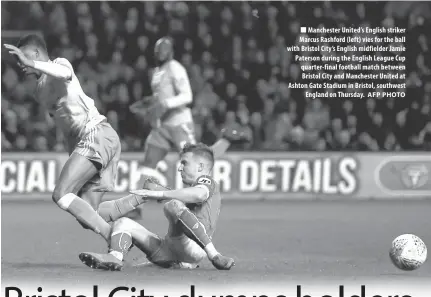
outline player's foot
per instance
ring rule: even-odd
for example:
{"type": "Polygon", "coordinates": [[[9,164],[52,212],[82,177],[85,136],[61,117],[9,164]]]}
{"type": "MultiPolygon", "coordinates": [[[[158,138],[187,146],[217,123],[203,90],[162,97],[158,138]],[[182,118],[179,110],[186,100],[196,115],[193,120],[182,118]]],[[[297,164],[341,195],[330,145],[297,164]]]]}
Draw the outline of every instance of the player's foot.
{"type": "Polygon", "coordinates": [[[219,270],[230,270],[235,264],[234,259],[219,254],[215,256],[211,261],[214,267],[218,269],[219,270]]]}
{"type": "Polygon", "coordinates": [[[80,260],[86,265],[91,268],[96,269],[115,271],[121,271],[123,267],[123,262],[121,261],[111,254],[106,254],[88,253],[84,252],[79,255],[80,260]]]}
{"type": "Polygon", "coordinates": [[[242,142],[247,142],[251,140],[251,135],[250,135],[245,127],[243,127],[237,123],[235,123],[224,127],[221,131],[223,139],[224,138],[231,142],[235,143],[242,142]]]}

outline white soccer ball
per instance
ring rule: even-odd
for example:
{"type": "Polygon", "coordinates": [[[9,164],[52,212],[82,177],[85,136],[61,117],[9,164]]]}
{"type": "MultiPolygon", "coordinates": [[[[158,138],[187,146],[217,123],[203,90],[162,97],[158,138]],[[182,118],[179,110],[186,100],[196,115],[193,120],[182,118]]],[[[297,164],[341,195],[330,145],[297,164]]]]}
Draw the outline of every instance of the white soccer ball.
{"type": "Polygon", "coordinates": [[[399,236],[393,240],[389,255],[392,262],[396,267],[402,270],[406,271],[410,271],[418,269],[427,259],[427,248],[425,244],[418,236],[411,234],[404,234],[399,236]]]}

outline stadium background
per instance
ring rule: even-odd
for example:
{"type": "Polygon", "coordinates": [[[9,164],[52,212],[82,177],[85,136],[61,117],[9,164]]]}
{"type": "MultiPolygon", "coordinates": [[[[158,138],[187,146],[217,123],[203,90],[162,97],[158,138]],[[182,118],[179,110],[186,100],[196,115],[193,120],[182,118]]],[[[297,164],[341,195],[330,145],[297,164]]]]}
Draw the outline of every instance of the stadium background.
{"type": "MultiPolygon", "coordinates": [[[[232,146],[229,153],[217,163],[215,177],[221,180],[222,189],[229,198],[245,195],[263,198],[274,192],[273,197],[286,198],[285,192],[301,197],[352,195],[363,197],[400,196],[407,194],[426,196],[431,190],[429,175],[430,161],[425,152],[431,149],[430,97],[431,93],[430,17],[431,9],[427,2],[367,2],[354,4],[339,2],[236,2],[59,2],[4,2],[2,6],[2,41],[16,43],[19,36],[32,31],[40,32],[46,39],[52,57],[63,56],[71,61],[86,93],[94,99],[99,109],[121,136],[123,153],[117,192],[136,187],[137,163],[142,157],[143,145],[150,128],[143,118],[130,114],[129,105],[150,93],[149,78],[154,63],[152,46],[160,36],[169,35],[175,39],[175,57],[187,68],[194,94],[193,111],[198,139],[208,144],[214,143],[224,125],[237,120],[253,135],[250,143],[232,146]],[[301,70],[285,47],[296,44],[300,26],[369,26],[406,27],[406,98],[326,99],[311,99],[304,96],[305,89],[289,89],[288,82],[301,82],[301,70]],[[353,177],[343,183],[351,190],[332,189],[330,183],[344,181],[340,166],[346,159],[354,165],[346,167],[353,177]],[[411,153],[416,155],[414,163],[408,162],[411,153]],[[280,165],[280,159],[294,164],[280,165]],[[387,166],[386,180],[380,180],[387,166]],[[243,165],[245,156],[252,161],[243,165]],[[395,162],[392,156],[402,156],[395,162]]],[[[32,97],[34,80],[25,81],[3,48],[2,63],[2,177],[2,191],[5,197],[16,194],[50,193],[66,157],[61,134],[32,97]]],[[[161,166],[166,183],[181,186],[175,179],[176,154],[172,154],[161,166]]]]}
{"type": "MultiPolygon", "coordinates": [[[[45,293],[59,294],[59,288],[84,295],[96,283],[105,291],[119,285],[132,285],[156,293],[172,284],[171,291],[189,293],[187,284],[196,284],[199,295],[256,294],[286,293],[300,284],[304,285],[303,294],[331,293],[336,297],[339,284],[353,285],[349,292],[360,295],[359,285],[367,285],[367,294],[379,294],[429,297],[431,269],[428,261],[420,270],[406,274],[394,268],[387,255],[391,240],[403,233],[415,233],[429,245],[431,238],[429,230],[430,200],[411,199],[415,197],[430,197],[430,92],[430,4],[414,2],[313,2],[234,3],[186,2],[171,3],[139,2],[2,2],[2,43],[15,42],[23,33],[37,30],[46,36],[52,56],[64,56],[71,61],[86,90],[122,137],[124,151],[119,173],[118,196],[136,185],[137,162],[142,156],[143,142],[149,131],[144,120],[129,115],[128,106],[149,92],[148,71],[153,64],[152,52],[154,41],[169,32],[176,40],[176,58],[187,67],[194,91],[194,111],[198,135],[203,142],[213,143],[223,123],[239,118],[253,133],[252,144],[235,147],[215,165],[225,200],[235,199],[224,204],[218,229],[214,239],[218,248],[237,260],[237,267],[228,273],[214,271],[207,261],[199,271],[161,271],[156,269],[127,267],[122,274],[97,273],[80,264],[77,253],[83,251],[103,251],[107,248],[102,240],[78,226],[74,219],[60,211],[50,200],[56,177],[66,157],[60,135],[52,122],[47,122],[31,96],[31,82],[24,83],[2,48],[2,170],[0,174],[2,193],[2,286],[13,285],[28,289],[22,295],[39,295],[35,288],[42,285],[45,293]],[[392,100],[307,100],[301,90],[288,89],[285,84],[299,77],[300,71],[284,47],[297,41],[299,28],[303,24],[316,26],[371,25],[401,26],[407,28],[407,98],[392,100]],[[257,198],[273,198],[279,201],[251,201],[257,198]],[[292,197],[300,200],[282,203],[292,197]],[[399,202],[389,198],[403,198],[399,202]]],[[[159,205],[148,204],[140,222],[159,235],[167,230],[159,205]]],[[[172,153],[166,162],[166,182],[178,185],[174,176],[176,156],[172,153]]],[[[143,257],[134,249],[130,257],[143,257]]]]}

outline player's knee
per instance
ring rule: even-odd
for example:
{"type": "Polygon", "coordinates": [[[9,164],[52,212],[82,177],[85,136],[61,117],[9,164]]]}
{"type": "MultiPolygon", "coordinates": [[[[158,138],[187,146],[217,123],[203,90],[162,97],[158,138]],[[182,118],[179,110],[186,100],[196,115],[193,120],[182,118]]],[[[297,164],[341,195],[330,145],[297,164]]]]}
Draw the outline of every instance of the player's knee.
{"type": "Polygon", "coordinates": [[[52,197],[53,201],[57,204],[59,200],[66,195],[70,193],[76,194],[79,190],[80,189],[74,189],[73,187],[64,185],[60,183],[61,184],[57,184],[53,192],[52,197]]]}
{"type": "Polygon", "coordinates": [[[186,210],[186,207],[184,203],[178,200],[170,200],[169,202],[165,203],[164,208],[164,212],[166,216],[174,217],[178,217],[185,208],[186,210]]]}
{"type": "Polygon", "coordinates": [[[71,192],[67,191],[66,187],[62,187],[61,185],[57,185],[54,190],[52,196],[53,201],[58,204],[58,203],[62,197],[63,197],[67,194],[71,192]]]}
{"type": "Polygon", "coordinates": [[[127,231],[131,231],[133,228],[135,222],[131,219],[126,217],[123,217],[116,220],[113,225],[113,230],[117,231],[115,232],[121,231],[119,232],[127,231]]]}

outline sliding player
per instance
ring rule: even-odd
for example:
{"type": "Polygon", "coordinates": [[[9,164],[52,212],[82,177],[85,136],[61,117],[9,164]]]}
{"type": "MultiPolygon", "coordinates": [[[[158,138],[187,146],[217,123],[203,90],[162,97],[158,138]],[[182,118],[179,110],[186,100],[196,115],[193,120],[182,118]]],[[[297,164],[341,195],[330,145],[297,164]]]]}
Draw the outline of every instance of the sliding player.
{"type": "Polygon", "coordinates": [[[3,45],[17,58],[18,65],[26,75],[35,75],[37,79],[36,98],[54,120],[64,134],[69,155],[68,159],[61,172],[52,196],[53,201],[62,209],[72,215],[86,228],[90,229],[99,234],[109,242],[111,227],[96,211],[104,192],[98,192],[102,187],[106,192],[113,189],[121,152],[120,140],[116,132],[107,121],[106,117],[100,114],[95,105],[93,99],[85,94],[71,64],[67,59],[61,58],[50,60],[45,42],[39,35],[28,35],[19,40],[17,47],[7,44],[3,45]]]}
{"type": "Polygon", "coordinates": [[[210,176],[214,163],[214,156],[212,150],[207,145],[200,144],[186,144],[183,148],[181,154],[180,172],[185,188],[176,190],[168,190],[153,184],[153,190],[140,190],[132,191],[135,197],[130,197],[130,203],[136,206],[151,199],[168,201],[164,204],[164,213],[169,222],[169,228],[166,236],[162,239],[136,222],[117,213],[112,213],[112,217],[115,217],[110,243],[111,250],[108,254],[82,253],[79,256],[82,262],[92,268],[107,270],[122,270],[124,257],[132,247],[132,243],[145,253],[148,259],[155,264],[165,268],[181,267],[194,268],[207,256],[216,269],[229,270],[234,264],[234,260],[221,255],[216,249],[211,239],[215,231],[220,212],[221,198],[217,183],[210,176]]]}

